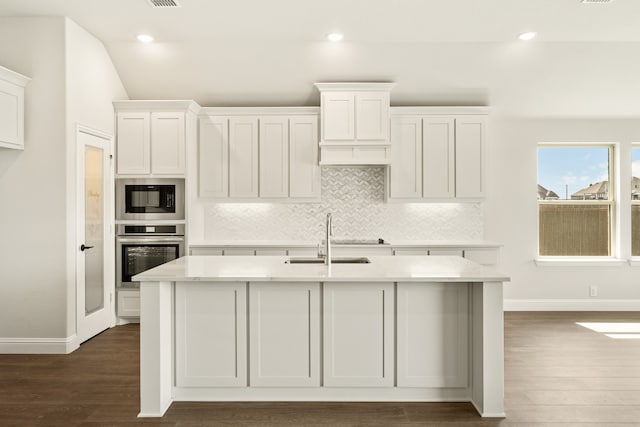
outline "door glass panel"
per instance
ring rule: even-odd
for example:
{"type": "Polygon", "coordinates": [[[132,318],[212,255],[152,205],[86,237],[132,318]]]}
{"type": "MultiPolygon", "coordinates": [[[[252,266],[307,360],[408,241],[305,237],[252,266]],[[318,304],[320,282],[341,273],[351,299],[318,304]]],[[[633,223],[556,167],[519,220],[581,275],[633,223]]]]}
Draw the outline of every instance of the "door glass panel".
{"type": "Polygon", "coordinates": [[[94,247],[84,251],[85,257],[85,313],[89,314],[104,308],[104,273],[103,269],[104,235],[104,196],[103,192],[104,184],[103,149],[86,145],[85,159],[85,245],[94,247]]]}

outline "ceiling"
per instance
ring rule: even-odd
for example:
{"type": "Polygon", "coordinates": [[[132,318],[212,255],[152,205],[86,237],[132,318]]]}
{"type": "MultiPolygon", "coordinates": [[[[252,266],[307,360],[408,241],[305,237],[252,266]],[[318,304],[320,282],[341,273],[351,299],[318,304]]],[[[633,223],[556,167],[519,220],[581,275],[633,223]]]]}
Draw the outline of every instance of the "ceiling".
{"type": "Polygon", "coordinates": [[[399,84],[392,94],[392,105],[440,104],[489,105],[505,114],[526,115],[626,116],[640,114],[640,89],[635,78],[640,72],[640,0],[615,0],[608,4],[583,4],[577,0],[177,0],[183,7],[172,9],[152,9],[146,0],[1,0],[0,16],[65,15],[104,42],[131,99],[194,99],[202,105],[317,105],[319,99],[313,81],[394,81],[399,84]],[[345,34],[343,43],[326,42],[325,35],[335,30],[345,34]],[[139,32],[154,35],[155,42],[145,46],[134,39],[139,32]],[[516,36],[525,31],[538,31],[538,37],[530,42],[520,42],[516,36]]]}

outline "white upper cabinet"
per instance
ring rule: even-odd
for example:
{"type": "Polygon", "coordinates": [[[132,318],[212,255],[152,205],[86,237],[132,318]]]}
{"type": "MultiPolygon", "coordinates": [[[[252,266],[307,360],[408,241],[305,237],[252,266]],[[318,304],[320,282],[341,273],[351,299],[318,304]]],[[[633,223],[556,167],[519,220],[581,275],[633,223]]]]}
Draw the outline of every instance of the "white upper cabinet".
{"type": "Polygon", "coordinates": [[[121,175],[166,176],[185,176],[186,170],[186,154],[187,144],[195,139],[195,135],[188,135],[186,123],[188,118],[195,123],[195,114],[199,108],[195,102],[191,101],[114,101],[117,118],[116,160],[116,174],[121,175]]]}
{"type": "Polygon", "coordinates": [[[388,173],[388,199],[401,201],[420,200],[478,200],[484,198],[484,187],[486,136],[486,107],[393,107],[392,112],[392,149],[393,157],[388,173]]]}
{"type": "Polygon", "coordinates": [[[116,152],[117,162],[117,174],[151,174],[150,141],[150,113],[138,112],[123,112],[117,114],[117,148],[116,152]]]}
{"type": "Polygon", "coordinates": [[[7,148],[24,150],[24,92],[26,84],[31,80],[29,78],[0,66],[0,148],[7,148]]]}
{"type": "Polygon", "coordinates": [[[420,117],[394,117],[391,122],[392,154],[392,163],[389,167],[389,193],[391,198],[405,198],[418,199],[422,197],[422,121],[420,117]]]}
{"type": "Polygon", "coordinates": [[[378,141],[389,142],[389,122],[390,94],[386,91],[377,91],[375,92],[355,92],[356,108],[356,135],[358,140],[365,141],[378,141]]]}
{"type": "Polygon", "coordinates": [[[355,93],[351,92],[329,92],[322,94],[322,129],[323,141],[350,141],[355,139],[355,93]]]}
{"type": "Polygon", "coordinates": [[[159,112],[155,112],[151,114],[151,139],[152,143],[151,156],[151,172],[155,174],[162,174],[177,175],[185,173],[185,114],[181,112],[173,113],[159,112]]]}
{"type": "Polygon", "coordinates": [[[289,190],[289,123],[287,117],[262,117],[259,121],[259,194],[261,198],[283,198],[288,196],[289,190]]]}
{"type": "Polygon", "coordinates": [[[455,196],[455,173],[456,167],[455,160],[455,139],[454,118],[443,116],[445,117],[425,117],[423,120],[423,154],[422,158],[423,172],[423,187],[424,191],[423,196],[426,198],[451,198],[455,196]]]}
{"type": "Polygon", "coordinates": [[[320,196],[320,170],[318,162],[318,119],[317,108],[307,107],[285,108],[213,108],[204,108],[199,120],[199,197],[243,201],[263,200],[282,201],[288,200],[307,201],[317,201],[320,196]]]}
{"type": "Polygon", "coordinates": [[[316,87],[321,91],[321,164],[352,165],[365,164],[389,164],[391,156],[389,133],[390,91],[394,84],[390,83],[315,83],[316,87]]]}
{"type": "Polygon", "coordinates": [[[480,198],[484,196],[485,164],[486,126],[486,118],[482,116],[471,116],[456,119],[456,146],[455,150],[456,166],[456,197],[461,198],[480,198]]]}
{"type": "Polygon", "coordinates": [[[258,119],[250,117],[234,117],[229,120],[229,197],[234,198],[256,198],[258,195],[258,119]]]}
{"type": "Polygon", "coordinates": [[[200,197],[228,198],[228,169],[229,163],[228,120],[216,117],[201,117],[199,120],[199,193],[200,197]]]}
{"type": "Polygon", "coordinates": [[[289,170],[290,174],[289,185],[289,196],[294,199],[303,198],[320,198],[320,168],[318,162],[318,116],[299,116],[289,118],[289,170]]]}

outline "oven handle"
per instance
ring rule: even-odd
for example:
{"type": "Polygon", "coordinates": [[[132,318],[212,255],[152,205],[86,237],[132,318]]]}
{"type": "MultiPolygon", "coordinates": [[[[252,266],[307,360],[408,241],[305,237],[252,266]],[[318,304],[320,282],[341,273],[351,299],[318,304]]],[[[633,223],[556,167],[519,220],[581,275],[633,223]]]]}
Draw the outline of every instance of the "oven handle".
{"type": "Polygon", "coordinates": [[[163,243],[184,243],[185,239],[184,238],[170,237],[136,237],[138,238],[130,237],[117,237],[117,241],[121,243],[154,243],[158,242],[163,243]]]}

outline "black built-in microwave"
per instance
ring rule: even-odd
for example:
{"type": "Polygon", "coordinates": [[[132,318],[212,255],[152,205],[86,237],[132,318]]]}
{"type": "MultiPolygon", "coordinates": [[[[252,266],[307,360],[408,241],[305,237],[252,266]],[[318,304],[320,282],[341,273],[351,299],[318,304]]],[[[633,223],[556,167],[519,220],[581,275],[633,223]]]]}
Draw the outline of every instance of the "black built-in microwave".
{"type": "Polygon", "coordinates": [[[177,221],[185,219],[184,198],[184,179],[157,179],[116,179],[116,220],[168,220],[177,221]]]}

